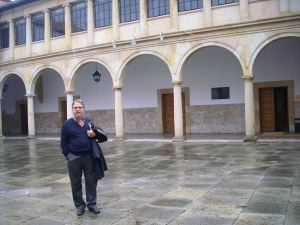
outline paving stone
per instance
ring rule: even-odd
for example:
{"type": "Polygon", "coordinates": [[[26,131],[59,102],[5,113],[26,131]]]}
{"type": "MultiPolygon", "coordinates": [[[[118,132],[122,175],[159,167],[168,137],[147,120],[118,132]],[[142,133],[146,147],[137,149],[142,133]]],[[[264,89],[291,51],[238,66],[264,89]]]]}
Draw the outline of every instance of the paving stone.
{"type": "Polygon", "coordinates": [[[62,155],[58,140],[24,139],[20,140],[2,139],[0,148],[0,224],[68,224],[81,225],[86,224],[127,225],[206,224],[212,225],[217,224],[225,225],[234,223],[239,225],[256,224],[299,224],[300,174],[300,143],[260,143],[199,143],[185,142],[181,143],[149,142],[107,142],[102,146],[109,168],[104,177],[98,184],[98,205],[101,209],[101,214],[95,215],[87,211],[82,217],[76,217],[65,159],[62,155]]]}
{"type": "Polygon", "coordinates": [[[283,215],[262,214],[249,213],[241,213],[234,224],[235,225],[283,225],[284,223],[285,216],[283,215]]]}

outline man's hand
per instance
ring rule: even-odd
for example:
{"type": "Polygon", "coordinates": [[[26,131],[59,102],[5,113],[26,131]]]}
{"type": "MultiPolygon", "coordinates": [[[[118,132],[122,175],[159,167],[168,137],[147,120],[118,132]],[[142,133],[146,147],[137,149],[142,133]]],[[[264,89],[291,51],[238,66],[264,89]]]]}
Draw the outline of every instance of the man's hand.
{"type": "Polygon", "coordinates": [[[88,137],[93,138],[96,136],[96,135],[92,129],[91,128],[87,130],[87,133],[88,137]]]}

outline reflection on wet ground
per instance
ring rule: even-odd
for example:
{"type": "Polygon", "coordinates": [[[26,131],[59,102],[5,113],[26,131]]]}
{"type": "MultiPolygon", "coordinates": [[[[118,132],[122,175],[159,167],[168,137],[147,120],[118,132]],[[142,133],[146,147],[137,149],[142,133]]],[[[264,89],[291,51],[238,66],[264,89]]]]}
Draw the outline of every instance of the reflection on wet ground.
{"type": "Polygon", "coordinates": [[[98,204],[101,209],[101,214],[96,215],[86,212],[80,219],[76,216],[72,200],[65,159],[61,154],[58,140],[23,139],[0,139],[0,224],[97,224],[136,225],[187,224],[194,225],[198,224],[219,225],[234,224],[238,225],[253,224],[288,224],[295,225],[300,223],[300,143],[296,142],[222,143],[201,143],[143,142],[109,142],[102,145],[108,163],[109,169],[105,177],[98,185],[98,204]]]}

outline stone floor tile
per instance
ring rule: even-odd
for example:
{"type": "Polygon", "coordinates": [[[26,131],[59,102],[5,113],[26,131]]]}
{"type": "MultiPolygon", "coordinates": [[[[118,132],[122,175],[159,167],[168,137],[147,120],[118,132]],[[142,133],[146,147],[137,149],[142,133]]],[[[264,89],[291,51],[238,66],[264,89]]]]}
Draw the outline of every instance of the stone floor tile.
{"type": "Polygon", "coordinates": [[[283,215],[267,214],[245,213],[241,213],[234,224],[235,225],[283,225],[284,223],[285,216],[283,215]]]}

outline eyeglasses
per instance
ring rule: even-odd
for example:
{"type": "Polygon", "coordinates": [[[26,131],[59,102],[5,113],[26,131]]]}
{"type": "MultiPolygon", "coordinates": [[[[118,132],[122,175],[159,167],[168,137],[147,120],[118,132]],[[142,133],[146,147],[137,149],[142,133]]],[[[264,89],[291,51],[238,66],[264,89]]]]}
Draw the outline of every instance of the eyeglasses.
{"type": "Polygon", "coordinates": [[[73,109],[82,109],[84,107],[79,106],[77,107],[73,107],[73,109]]]}

